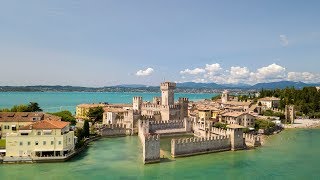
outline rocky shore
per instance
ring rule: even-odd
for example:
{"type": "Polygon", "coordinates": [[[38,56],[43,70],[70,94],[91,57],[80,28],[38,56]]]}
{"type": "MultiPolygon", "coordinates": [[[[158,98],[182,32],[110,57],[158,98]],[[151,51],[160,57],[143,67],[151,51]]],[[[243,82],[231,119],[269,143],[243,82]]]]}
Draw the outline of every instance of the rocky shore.
{"type": "Polygon", "coordinates": [[[289,129],[296,128],[319,128],[320,126],[320,119],[296,119],[294,124],[287,124],[286,123],[285,128],[289,129]]]}

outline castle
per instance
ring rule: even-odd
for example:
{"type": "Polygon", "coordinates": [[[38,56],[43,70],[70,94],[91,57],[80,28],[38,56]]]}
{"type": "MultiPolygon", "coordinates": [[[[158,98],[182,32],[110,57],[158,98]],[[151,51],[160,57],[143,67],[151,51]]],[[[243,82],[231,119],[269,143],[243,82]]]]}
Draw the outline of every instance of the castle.
{"type": "MultiPolygon", "coordinates": [[[[175,138],[171,140],[171,156],[176,157],[187,156],[215,152],[244,149],[248,146],[256,146],[260,145],[260,139],[256,136],[242,133],[244,127],[239,125],[241,123],[231,123],[226,130],[213,128],[212,123],[201,123],[196,116],[188,116],[188,108],[189,100],[186,98],[180,98],[176,103],[174,100],[174,91],[177,85],[172,82],[165,82],[160,84],[161,93],[161,97],[154,97],[152,102],[143,102],[142,97],[133,97],[133,102],[131,106],[129,105],[122,106],[118,105],[108,105],[105,110],[103,121],[104,127],[100,129],[101,136],[120,136],[131,135],[137,132],[141,143],[143,156],[143,160],[144,164],[160,162],[160,138],[163,136],[173,136],[183,134],[195,135],[191,138],[175,138]]],[[[226,91],[222,98],[223,103],[227,104],[229,97],[226,91]]]]}
{"type": "Polygon", "coordinates": [[[174,102],[174,91],[176,87],[176,83],[170,82],[163,82],[160,86],[161,93],[161,97],[154,97],[152,102],[144,102],[142,97],[133,97],[132,104],[111,104],[105,105],[104,109],[103,120],[103,124],[106,125],[124,124],[129,131],[135,132],[137,129],[137,123],[139,119],[148,119],[158,121],[165,121],[174,119],[177,120],[182,120],[188,116],[188,105],[189,101],[188,98],[179,98],[178,102],[174,102]]]}
{"type": "Polygon", "coordinates": [[[160,87],[161,91],[161,97],[154,97],[152,102],[143,102],[143,101],[142,97],[133,97],[133,108],[134,112],[139,114],[143,117],[145,117],[149,119],[160,120],[180,119],[184,119],[188,114],[188,105],[189,101],[188,98],[179,98],[179,102],[175,103],[174,98],[174,91],[176,87],[176,83],[170,82],[163,82],[165,83],[161,83],[160,87]]]}

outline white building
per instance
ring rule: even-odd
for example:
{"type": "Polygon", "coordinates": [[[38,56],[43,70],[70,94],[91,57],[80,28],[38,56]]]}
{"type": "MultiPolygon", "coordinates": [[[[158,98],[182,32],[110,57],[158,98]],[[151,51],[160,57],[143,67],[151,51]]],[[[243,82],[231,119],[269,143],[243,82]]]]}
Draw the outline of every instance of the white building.
{"type": "Polygon", "coordinates": [[[280,99],[275,97],[264,97],[266,98],[262,98],[258,100],[258,104],[261,103],[261,105],[269,109],[276,108],[278,108],[280,104],[280,99]]]}

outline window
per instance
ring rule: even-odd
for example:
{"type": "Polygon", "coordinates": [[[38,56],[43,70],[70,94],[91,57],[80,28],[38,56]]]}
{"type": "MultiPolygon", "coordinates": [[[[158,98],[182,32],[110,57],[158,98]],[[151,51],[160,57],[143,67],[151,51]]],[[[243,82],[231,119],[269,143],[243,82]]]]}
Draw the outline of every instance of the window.
{"type": "Polygon", "coordinates": [[[61,145],[61,141],[59,141],[58,144],[61,145]]]}
{"type": "Polygon", "coordinates": [[[51,145],[55,144],[54,143],[54,141],[51,141],[51,145]]]}
{"type": "Polygon", "coordinates": [[[23,146],[23,142],[22,141],[18,144],[21,146],[23,146]]]}
{"type": "Polygon", "coordinates": [[[38,141],[35,141],[35,145],[37,146],[38,145],[38,141]]]}
{"type": "Polygon", "coordinates": [[[31,144],[31,142],[29,141],[27,143],[29,147],[31,144]]]}
{"type": "Polygon", "coordinates": [[[43,145],[46,145],[46,141],[43,141],[43,145]]]}
{"type": "Polygon", "coordinates": [[[39,131],[38,130],[37,135],[41,135],[41,132],[39,131]]]}

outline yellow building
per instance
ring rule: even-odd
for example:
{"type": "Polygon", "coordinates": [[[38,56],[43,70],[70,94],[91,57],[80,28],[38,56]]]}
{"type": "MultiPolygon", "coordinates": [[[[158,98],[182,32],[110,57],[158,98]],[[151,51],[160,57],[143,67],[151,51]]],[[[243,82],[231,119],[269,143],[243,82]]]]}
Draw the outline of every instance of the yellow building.
{"type": "Polygon", "coordinates": [[[89,109],[94,108],[101,107],[105,107],[108,105],[104,103],[100,103],[98,104],[83,104],[77,105],[76,110],[76,118],[79,119],[88,119],[88,116],[87,115],[89,111],[89,109]]]}
{"type": "Polygon", "coordinates": [[[198,115],[200,120],[207,120],[211,119],[211,115],[212,117],[211,112],[209,109],[198,109],[198,115]]]}
{"type": "Polygon", "coordinates": [[[38,121],[45,120],[52,120],[61,121],[61,118],[53,115],[48,114],[41,112],[0,112],[0,138],[4,138],[8,135],[6,134],[14,133],[18,131],[20,127],[22,127],[38,121]]]}
{"type": "Polygon", "coordinates": [[[39,121],[20,128],[16,133],[9,134],[6,138],[6,157],[45,157],[64,156],[74,151],[75,144],[74,141],[75,141],[74,132],[69,130],[69,122],[58,121],[48,120],[42,120],[44,121],[39,121]]]}

